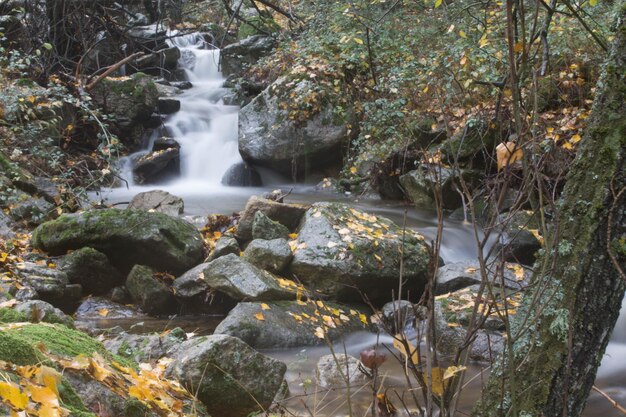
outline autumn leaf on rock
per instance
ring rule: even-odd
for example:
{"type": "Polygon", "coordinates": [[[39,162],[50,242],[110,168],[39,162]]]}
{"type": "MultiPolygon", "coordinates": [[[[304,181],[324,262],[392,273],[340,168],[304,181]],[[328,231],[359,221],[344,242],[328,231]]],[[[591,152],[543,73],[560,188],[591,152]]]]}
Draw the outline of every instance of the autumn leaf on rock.
{"type": "Polygon", "coordinates": [[[25,409],[28,402],[28,396],[20,390],[20,388],[16,383],[0,381],[0,399],[9,404],[13,409],[21,410],[25,409]]]}
{"type": "Polygon", "coordinates": [[[264,317],[263,313],[259,312],[260,313],[256,313],[254,316],[257,320],[261,321],[265,321],[265,317],[264,317]]]}

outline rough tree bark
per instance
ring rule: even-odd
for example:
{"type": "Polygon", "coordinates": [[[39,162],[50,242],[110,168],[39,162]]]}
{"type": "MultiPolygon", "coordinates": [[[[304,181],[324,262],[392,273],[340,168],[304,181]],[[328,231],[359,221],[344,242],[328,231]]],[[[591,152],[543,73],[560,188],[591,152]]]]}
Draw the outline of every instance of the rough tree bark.
{"type": "Polygon", "coordinates": [[[561,198],[558,220],[550,238],[546,240],[546,251],[535,274],[533,291],[528,294],[513,323],[513,349],[494,365],[490,379],[473,413],[477,416],[580,416],[595,379],[597,369],[618,316],[626,285],[626,142],[626,25],[626,2],[622,0],[617,6],[617,32],[600,80],[589,126],[568,175],[567,182],[561,198]]]}

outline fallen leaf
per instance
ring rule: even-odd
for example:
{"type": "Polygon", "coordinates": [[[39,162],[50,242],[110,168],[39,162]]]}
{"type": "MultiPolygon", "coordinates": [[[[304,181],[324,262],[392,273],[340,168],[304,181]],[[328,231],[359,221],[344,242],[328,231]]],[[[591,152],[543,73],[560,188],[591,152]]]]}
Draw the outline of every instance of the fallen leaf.
{"type": "Polygon", "coordinates": [[[449,366],[445,371],[443,376],[443,380],[445,380],[451,378],[460,372],[461,372],[467,369],[466,366],[449,366]]]}
{"type": "Polygon", "coordinates": [[[22,393],[19,386],[16,383],[0,381],[0,398],[7,402],[14,408],[18,410],[24,410],[28,402],[28,396],[24,393],[22,393]]]}
{"type": "Polygon", "coordinates": [[[263,313],[259,312],[260,313],[256,313],[254,316],[257,320],[261,321],[265,321],[265,317],[264,317],[263,313]]]}
{"type": "Polygon", "coordinates": [[[270,306],[268,304],[264,303],[262,303],[261,306],[262,310],[270,310],[270,306]]]}
{"type": "Polygon", "coordinates": [[[498,170],[515,162],[522,159],[523,155],[522,149],[518,147],[516,143],[512,142],[508,142],[504,143],[500,143],[496,149],[497,162],[497,166],[498,170]]]}

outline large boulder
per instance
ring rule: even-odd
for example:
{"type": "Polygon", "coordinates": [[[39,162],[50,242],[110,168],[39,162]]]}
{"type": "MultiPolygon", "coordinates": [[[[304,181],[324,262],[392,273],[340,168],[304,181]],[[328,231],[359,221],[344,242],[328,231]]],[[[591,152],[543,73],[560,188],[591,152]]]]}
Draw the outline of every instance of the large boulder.
{"type": "Polygon", "coordinates": [[[316,203],[307,212],[298,231],[297,240],[291,242],[295,252],[290,271],[308,288],[333,299],[345,301],[362,301],[364,297],[377,304],[391,300],[393,291],[398,289],[398,281],[402,271],[403,287],[413,297],[418,297],[427,282],[430,251],[421,234],[409,229],[404,230],[388,219],[367,214],[340,203],[316,203]]]}
{"type": "Polygon", "coordinates": [[[181,343],[187,340],[187,336],[181,328],[176,328],[162,334],[155,333],[153,334],[132,334],[125,332],[121,332],[113,338],[103,341],[104,347],[111,353],[136,361],[137,363],[155,361],[167,355],[171,355],[179,349],[181,343]]]}
{"type": "Polygon", "coordinates": [[[126,282],[126,286],[134,302],[145,312],[150,315],[161,315],[173,312],[178,306],[171,289],[155,276],[156,271],[146,266],[140,265],[135,265],[128,275],[126,282]]]}
{"type": "Polygon", "coordinates": [[[236,300],[261,301],[286,300],[295,298],[295,291],[289,287],[281,286],[279,280],[271,274],[249,263],[238,256],[233,254],[230,254],[209,262],[203,272],[204,278],[211,289],[221,292],[236,300]]]}
{"type": "Polygon", "coordinates": [[[177,216],[183,213],[184,209],[184,203],[181,198],[162,190],[151,190],[153,191],[141,192],[134,196],[126,208],[131,209],[135,209],[149,211],[153,211],[167,214],[171,216],[177,216]]]}
{"type": "Polygon", "coordinates": [[[366,316],[358,311],[339,304],[308,301],[281,301],[268,303],[252,302],[240,302],[215,329],[215,334],[226,334],[240,338],[251,346],[258,349],[273,348],[282,348],[319,345],[326,343],[326,337],[333,342],[343,335],[368,329],[368,322],[366,316]]]}
{"type": "Polygon", "coordinates": [[[97,295],[104,294],[116,286],[123,282],[123,277],[110,263],[106,255],[90,247],[85,247],[72,252],[59,259],[58,266],[59,270],[66,273],[70,283],[80,284],[85,294],[92,294],[97,295]]]}
{"type": "Polygon", "coordinates": [[[275,45],[275,40],[267,36],[255,35],[224,47],[220,52],[222,73],[226,76],[233,75],[242,75],[248,67],[255,63],[262,57],[268,55],[273,49],[275,45]]]}
{"type": "MultiPolygon", "coordinates": [[[[158,102],[159,93],[150,76],[142,73],[137,73],[127,77],[107,77],[95,85],[90,94],[96,105],[105,112],[112,115],[115,126],[125,132],[131,131],[136,125],[140,125],[148,121],[158,102]]],[[[133,136],[132,141],[139,139],[133,136]]],[[[139,143],[131,143],[135,146],[139,143]]]]}
{"type": "Polygon", "coordinates": [[[282,383],[286,368],[284,363],[266,356],[256,351],[237,338],[225,335],[213,335],[192,339],[183,343],[167,371],[167,375],[178,380],[201,400],[212,416],[247,417],[250,413],[265,411],[271,404],[282,383]]]}
{"type": "Polygon", "coordinates": [[[316,89],[316,85],[309,80],[291,81],[284,77],[277,80],[247,105],[241,109],[239,117],[239,151],[245,161],[256,165],[265,166],[287,174],[293,174],[295,168],[298,172],[317,169],[340,162],[342,150],[348,143],[350,138],[350,125],[354,123],[353,111],[339,111],[332,106],[330,98],[320,99],[324,94],[316,89]],[[289,109],[283,105],[293,93],[302,96],[316,96],[320,106],[304,120],[295,120],[289,117],[289,109]]]}
{"type": "Polygon", "coordinates": [[[104,209],[87,211],[79,214],[64,215],[53,221],[42,224],[33,232],[32,241],[34,247],[48,252],[53,255],[60,255],[69,250],[74,250],[89,246],[105,254],[114,266],[123,271],[129,271],[134,265],[139,264],[150,266],[158,270],[181,273],[200,263],[204,255],[203,241],[198,231],[190,224],[183,220],[159,213],[129,210],[104,209]]]}
{"type": "Polygon", "coordinates": [[[21,283],[35,290],[40,298],[57,306],[63,299],[66,288],[69,283],[67,275],[62,271],[45,265],[41,265],[31,262],[25,262],[19,265],[19,269],[16,271],[21,283]]]}
{"type": "Polygon", "coordinates": [[[252,240],[252,230],[256,212],[259,211],[271,219],[285,226],[290,230],[294,230],[298,225],[302,217],[309,207],[304,205],[296,204],[287,204],[278,202],[263,198],[252,196],[248,201],[244,209],[241,214],[237,228],[237,237],[244,241],[252,240]]]}
{"type": "Polygon", "coordinates": [[[13,309],[24,316],[31,321],[36,322],[59,323],[71,328],[74,328],[74,321],[72,318],[50,304],[44,301],[38,300],[30,300],[17,304],[13,309]]]}

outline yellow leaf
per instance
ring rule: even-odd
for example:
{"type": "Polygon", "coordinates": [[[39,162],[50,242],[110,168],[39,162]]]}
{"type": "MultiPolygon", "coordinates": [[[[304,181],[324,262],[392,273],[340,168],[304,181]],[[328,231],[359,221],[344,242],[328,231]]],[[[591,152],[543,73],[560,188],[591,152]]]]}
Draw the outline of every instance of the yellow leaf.
{"type": "Polygon", "coordinates": [[[353,166],[350,169],[350,173],[355,174],[357,173],[357,168],[353,166]]]}
{"type": "Polygon", "coordinates": [[[477,268],[471,267],[467,267],[469,268],[466,268],[465,272],[468,273],[473,273],[477,271],[477,268]]]}
{"type": "Polygon", "coordinates": [[[95,379],[102,382],[108,377],[112,375],[111,371],[105,368],[104,361],[100,355],[94,352],[93,358],[89,358],[90,368],[91,373],[95,379]]]}
{"type": "Polygon", "coordinates": [[[462,30],[460,31],[459,32],[459,36],[463,38],[466,38],[466,33],[462,30]]]}
{"type": "Polygon", "coordinates": [[[432,393],[440,397],[443,396],[444,391],[446,383],[443,379],[444,371],[440,368],[432,368],[431,372],[432,380],[431,378],[432,383],[431,387],[432,393]]]}
{"type": "Polygon", "coordinates": [[[264,303],[262,303],[261,306],[262,310],[270,310],[270,306],[268,304],[264,303]]]}
{"type": "Polygon", "coordinates": [[[368,323],[367,317],[366,315],[361,313],[360,315],[359,313],[359,318],[361,322],[365,325],[369,324],[368,323]]]}
{"type": "Polygon", "coordinates": [[[573,149],[573,145],[569,142],[565,142],[560,146],[564,149],[571,150],[573,149]]]}
{"type": "Polygon", "coordinates": [[[325,333],[323,329],[321,329],[323,328],[318,326],[315,330],[314,333],[315,336],[321,339],[324,339],[325,337],[325,333]]]}
{"type": "Polygon", "coordinates": [[[103,317],[106,317],[108,315],[109,311],[108,309],[104,308],[98,310],[98,314],[103,317]]]}
{"type": "Polygon", "coordinates": [[[58,406],[54,406],[50,404],[42,404],[38,411],[37,415],[40,417],[61,417],[62,415],[61,410],[58,406]]]}
{"type": "Polygon", "coordinates": [[[448,379],[454,376],[458,373],[464,371],[466,368],[466,366],[449,366],[445,371],[443,377],[444,380],[448,379]]]}
{"type": "Polygon", "coordinates": [[[318,300],[317,299],[316,304],[319,308],[324,308],[324,303],[322,301],[318,300]]]}
{"type": "Polygon", "coordinates": [[[580,135],[576,134],[570,138],[570,142],[573,144],[575,144],[579,142],[582,139],[580,135]]]}
{"type": "Polygon", "coordinates": [[[356,42],[358,44],[362,45],[364,43],[363,40],[362,40],[359,38],[355,38],[357,37],[353,38],[354,42],[356,42]]]}
{"type": "Polygon", "coordinates": [[[435,8],[437,8],[441,6],[442,2],[442,0],[436,0],[435,3],[435,8]]]}
{"type": "Polygon", "coordinates": [[[497,165],[498,171],[504,167],[517,161],[522,159],[523,155],[522,149],[517,146],[514,142],[507,142],[505,143],[501,143],[497,146],[496,150],[497,160],[497,165]]]}
{"type": "Polygon", "coordinates": [[[32,96],[30,96],[27,98],[30,103],[34,103],[35,101],[35,97],[31,95],[32,96]]]}
{"type": "Polygon", "coordinates": [[[7,402],[14,408],[20,410],[24,409],[28,403],[28,396],[24,393],[22,393],[18,385],[13,383],[9,382],[0,381],[0,398],[7,402]]]}
{"type": "Polygon", "coordinates": [[[35,402],[42,404],[52,405],[58,408],[59,404],[57,396],[50,388],[46,387],[40,387],[36,385],[29,385],[27,389],[30,394],[31,399],[35,402]]]}
{"type": "Polygon", "coordinates": [[[590,5],[592,6],[596,6],[598,1],[599,0],[589,0],[590,5]]]}
{"type": "Polygon", "coordinates": [[[55,395],[59,396],[58,388],[58,384],[61,382],[62,376],[58,371],[53,368],[46,366],[41,365],[37,374],[37,381],[51,390],[55,395]]]}
{"type": "Polygon", "coordinates": [[[393,346],[399,351],[402,356],[406,359],[410,358],[411,362],[416,365],[419,364],[419,358],[417,350],[413,344],[401,334],[397,334],[393,340],[393,346]]]}
{"type": "Polygon", "coordinates": [[[265,317],[264,317],[263,313],[259,312],[260,313],[256,313],[254,316],[257,320],[261,321],[265,321],[265,317]]]}
{"type": "Polygon", "coordinates": [[[5,252],[1,252],[3,253],[0,253],[0,262],[5,262],[8,256],[9,255],[5,252]]]}
{"type": "Polygon", "coordinates": [[[522,42],[518,42],[514,44],[514,48],[513,48],[515,53],[521,53],[523,50],[523,46],[522,42]]]}
{"type": "Polygon", "coordinates": [[[290,233],[288,236],[289,238],[293,240],[293,239],[297,239],[298,235],[297,233],[290,233]]]}

